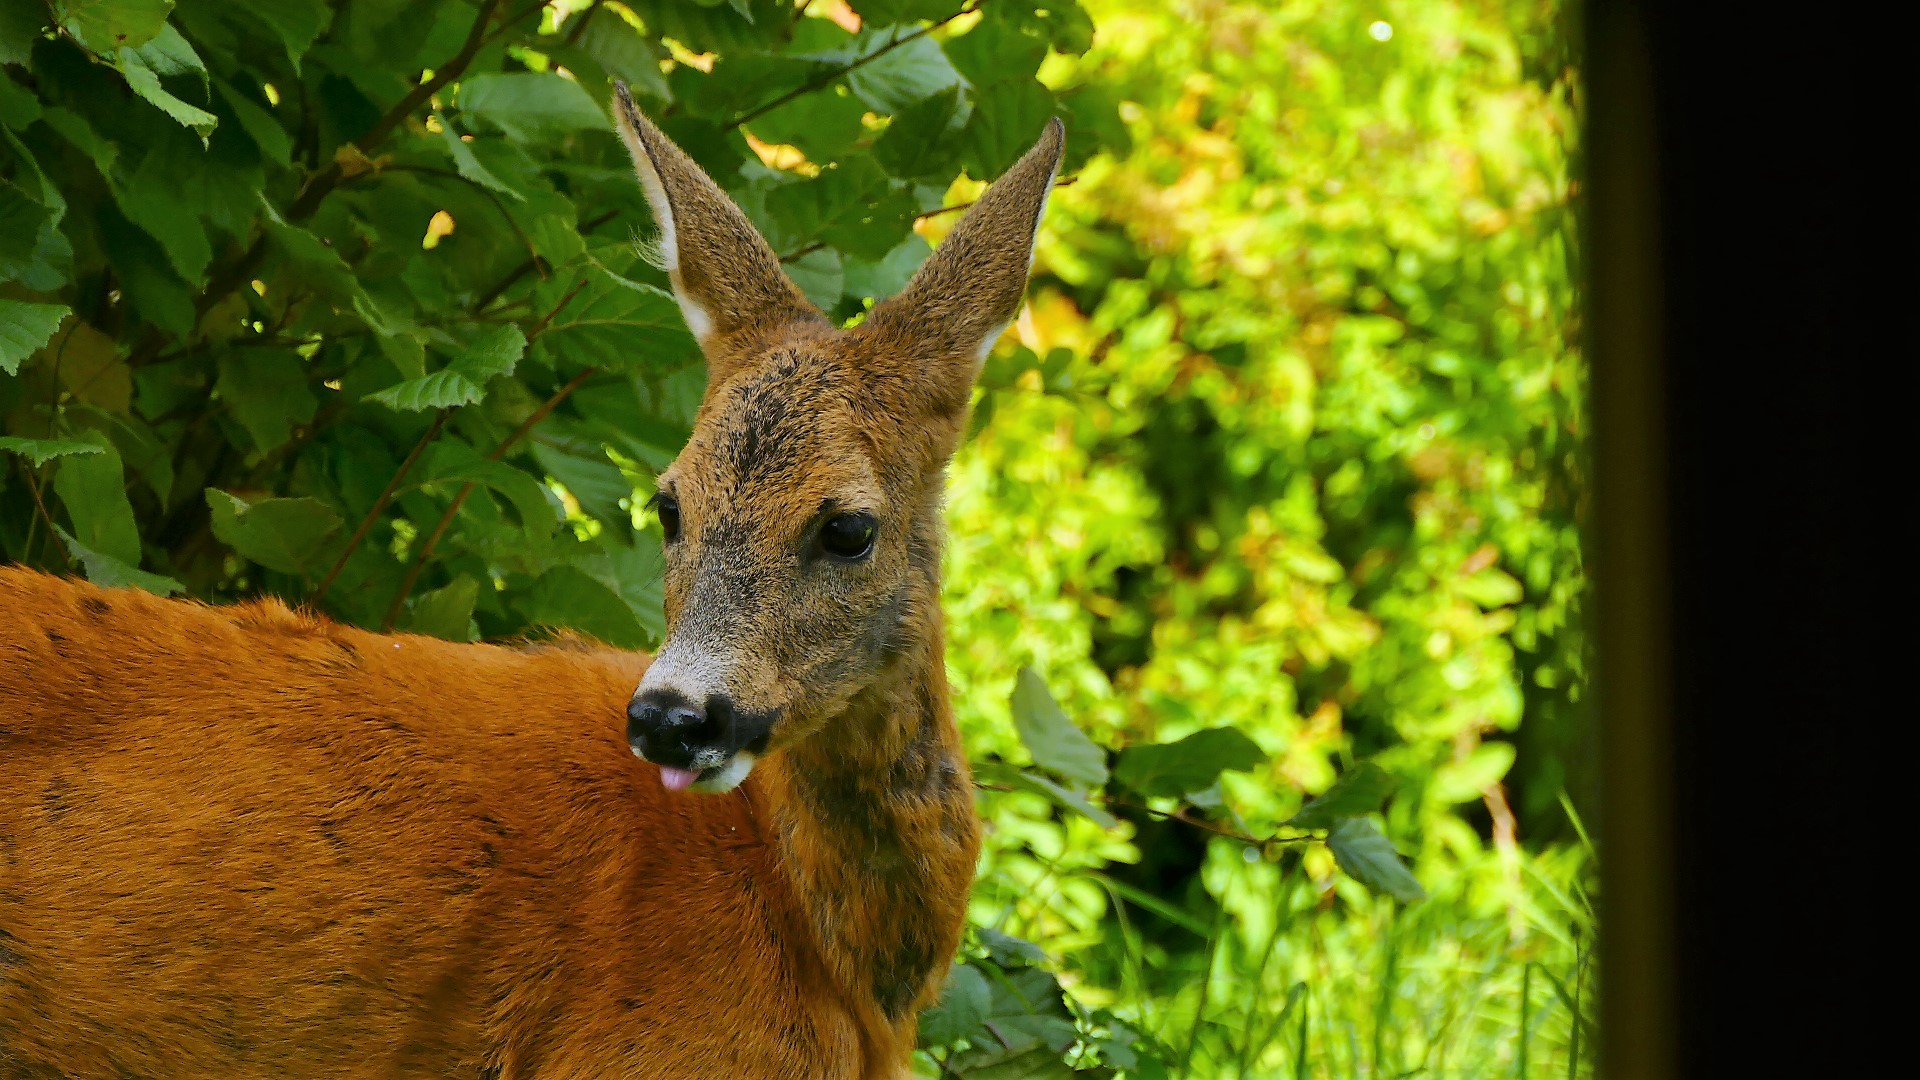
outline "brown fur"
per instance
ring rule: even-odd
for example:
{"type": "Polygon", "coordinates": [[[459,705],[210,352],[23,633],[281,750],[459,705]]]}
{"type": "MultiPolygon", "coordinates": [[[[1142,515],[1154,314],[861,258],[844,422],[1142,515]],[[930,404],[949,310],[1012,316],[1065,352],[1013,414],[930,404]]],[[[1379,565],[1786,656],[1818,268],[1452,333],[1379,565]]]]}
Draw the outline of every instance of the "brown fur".
{"type": "Polygon", "coordinates": [[[615,105],[658,214],[675,218],[677,292],[708,324],[709,389],[690,444],[661,480],[681,505],[683,536],[667,550],[668,650],[693,644],[713,655],[738,706],[775,718],[751,775],[727,794],[669,793],[623,738],[622,714],[649,659],[595,647],[504,648],[362,632],[265,602],[219,609],[0,568],[0,1078],[378,1076],[862,1079],[901,1076],[915,1039],[915,1013],[935,996],[961,931],[978,842],[968,774],[946,696],[938,590],[941,485],[982,345],[1018,310],[1035,224],[1061,148],[1058,124],[981,202],[908,289],[853,332],[835,331],[800,297],[739,211],[622,96],[615,105]],[[809,558],[806,545],[825,506],[859,506],[880,521],[872,558],[845,566],[809,558]]]}

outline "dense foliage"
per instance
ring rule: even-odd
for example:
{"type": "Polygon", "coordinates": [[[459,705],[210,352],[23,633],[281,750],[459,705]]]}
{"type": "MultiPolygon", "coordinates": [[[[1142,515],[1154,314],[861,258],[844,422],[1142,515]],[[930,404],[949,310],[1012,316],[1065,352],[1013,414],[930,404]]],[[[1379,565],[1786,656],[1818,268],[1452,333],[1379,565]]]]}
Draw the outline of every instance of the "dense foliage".
{"type": "Polygon", "coordinates": [[[928,1075],[1320,1075],[1577,1070],[1587,1031],[1588,851],[1561,794],[1580,755],[1579,368],[1571,265],[1574,84],[1555,4],[1150,3],[1023,0],[523,0],[53,0],[0,7],[0,558],[117,583],[220,600],[267,591],[356,623],[472,640],[571,628],[640,648],[660,635],[657,525],[640,507],[687,433],[704,374],[644,240],[654,229],[603,107],[617,77],[748,210],[809,296],[843,320],[899,287],[961,207],[1058,113],[1069,125],[1069,161],[1044,234],[1031,309],[988,364],[973,439],[956,464],[948,604],[954,691],[980,777],[989,836],[966,954],[923,1030],[928,1075]]]}

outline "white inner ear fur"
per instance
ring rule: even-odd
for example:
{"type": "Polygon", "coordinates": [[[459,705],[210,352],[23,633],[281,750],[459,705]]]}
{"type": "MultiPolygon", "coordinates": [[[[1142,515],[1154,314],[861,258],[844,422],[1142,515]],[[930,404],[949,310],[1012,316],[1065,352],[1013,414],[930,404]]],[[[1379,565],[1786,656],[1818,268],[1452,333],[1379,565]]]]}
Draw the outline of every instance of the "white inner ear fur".
{"type": "Polygon", "coordinates": [[[624,122],[619,125],[620,134],[629,151],[646,198],[653,212],[660,229],[658,249],[671,281],[676,301],[683,314],[683,318],[696,340],[704,340],[713,329],[713,320],[708,311],[689,295],[682,283],[676,226],[672,208],[657,170],[636,133],[624,122]]]}
{"type": "MultiPolygon", "coordinates": [[[[1028,268],[1029,274],[1035,260],[1039,227],[1044,215],[1059,166],[1057,161],[1054,170],[1050,172],[1035,214],[1028,249],[1028,268]]],[[[996,342],[1012,323],[1011,321],[993,328],[975,348],[972,357],[972,377],[977,378],[984,367],[985,362],[996,342]]]]}

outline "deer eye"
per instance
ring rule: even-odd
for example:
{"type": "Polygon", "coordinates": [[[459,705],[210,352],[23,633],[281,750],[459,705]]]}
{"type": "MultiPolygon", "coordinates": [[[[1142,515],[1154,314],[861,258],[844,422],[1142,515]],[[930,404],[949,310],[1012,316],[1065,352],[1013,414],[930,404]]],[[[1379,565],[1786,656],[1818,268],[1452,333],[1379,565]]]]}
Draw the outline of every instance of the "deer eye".
{"type": "Polygon", "coordinates": [[[877,522],[872,515],[862,512],[835,514],[824,522],[820,531],[821,548],[830,555],[844,560],[858,560],[870,554],[877,531],[877,522]]]}
{"type": "Polygon", "coordinates": [[[680,509],[676,499],[664,493],[656,492],[650,502],[660,521],[665,541],[671,543],[678,540],[681,528],[680,509]]]}

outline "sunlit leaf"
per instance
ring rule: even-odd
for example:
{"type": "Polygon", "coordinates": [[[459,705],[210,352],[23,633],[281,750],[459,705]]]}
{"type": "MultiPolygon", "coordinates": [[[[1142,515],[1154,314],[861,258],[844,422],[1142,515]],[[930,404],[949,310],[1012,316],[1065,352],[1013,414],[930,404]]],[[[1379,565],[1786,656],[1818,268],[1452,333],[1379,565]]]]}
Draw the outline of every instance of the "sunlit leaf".
{"type": "Polygon", "coordinates": [[[1317,829],[1330,827],[1339,818],[1372,812],[1379,809],[1398,784],[1395,778],[1370,762],[1362,762],[1347,771],[1327,790],[1304,805],[1301,810],[1282,824],[1297,829],[1317,829]]]}
{"type": "Polygon", "coordinates": [[[1425,892],[1389,841],[1370,818],[1346,817],[1335,821],[1328,833],[1327,843],[1342,870],[1370,888],[1404,902],[1410,902],[1424,898],[1425,892]]]}
{"type": "Polygon", "coordinates": [[[1130,746],[1121,752],[1115,768],[1115,778],[1121,784],[1145,796],[1178,796],[1204,789],[1216,782],[1222,772],[1231,770],[1249,771],[1266,761],[1266,754],[1242,732],[1228,727],[1200,731],[1168,744],[1130,746]]]}
{"type": "Polygon", "coordinates": [[[1104,752],[1066,716],[1039,675],[1030,668],[1022,668],[1018,675],[1011,705],[1015,727],[1036,764],[1069,779],[1094,787],[1104,784],[1108,775],[1104,752]]]}
{"type": "Polygon", "coordinates": [[[120,48],[139,48],[161,32],[175,0],[52,0],[53,13],[63,27],[88,49],[98,55],[111,56],[120,48]]]}

